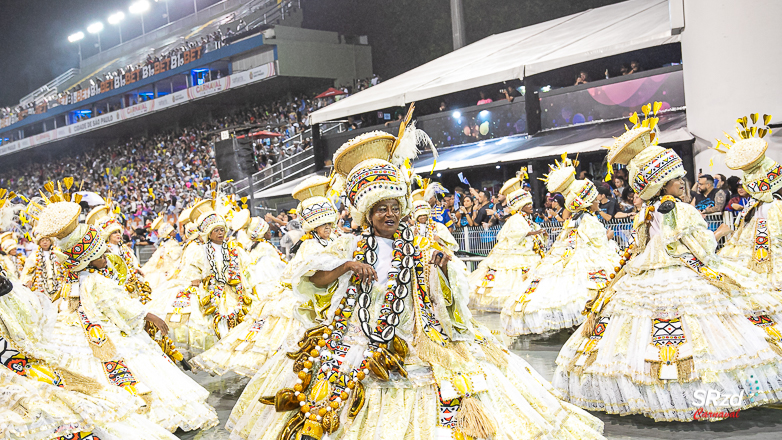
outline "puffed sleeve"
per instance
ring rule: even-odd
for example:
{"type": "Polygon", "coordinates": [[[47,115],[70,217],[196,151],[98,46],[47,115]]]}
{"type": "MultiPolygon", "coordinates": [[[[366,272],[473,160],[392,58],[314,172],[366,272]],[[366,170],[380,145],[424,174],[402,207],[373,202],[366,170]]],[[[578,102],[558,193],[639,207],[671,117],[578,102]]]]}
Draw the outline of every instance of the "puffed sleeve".
{"type": "Polygon", "coordinates": [[[666,240],[668,244],[669,254],[676,256],[689,252],[696,256],[699,260],[708,264],[711,259],[716,256],[717,243],[714,235],[709,229],[700,212],[690,205],[683,203],[677,203],[674,211],[664,215],[671,216],[663,221],[671,228],[666,227],[666,240]]]}
{"type": "Polygon", "coordinates": [[[533,228],[527,220],[520,214],[515,214],[509,218],[498,234],[496,239],[499,241],[504,241],[506,240],[519,243],[525,239],[528,233],[533,231],[533,228]]]}
{"type": "Polygon", "coordinates": [[[35,250],[26,260],[22,273],[20,275],[20,281],[25,284],[34,278],[35,266],[37,261],[37,257],[39,250],[35,250]]]}
{"type": "Polygon", "coordinates": [[[770,241],[771,271],[772,269],[771,280],[775,288],[782,288],[782,201],[776,200],[772,203],[767,214],[767,225],[770,241]]]}
{"type": "Polygon", "coordinates": [[[81,274],[80,279],[80,296],[87,315],[93,317],[102,315],[104,319],[110,321],[125,333],[129,333],[142,330],[145,317],[148,311],[147,307],[137,300],[130,298],[125,290],[116,282],[97,274],[81,274]]]}

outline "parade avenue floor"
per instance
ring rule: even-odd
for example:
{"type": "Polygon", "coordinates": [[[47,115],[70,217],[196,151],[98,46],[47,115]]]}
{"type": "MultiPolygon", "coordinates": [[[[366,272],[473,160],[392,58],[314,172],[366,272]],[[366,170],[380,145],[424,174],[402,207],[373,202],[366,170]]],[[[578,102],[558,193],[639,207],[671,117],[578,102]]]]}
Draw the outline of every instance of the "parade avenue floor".
{"type": "MultiPolygon", "coordinates": [[[[740,412],[738,418],[711,423],[707,422],[675,423],[656,423],[651,419],[641,416],[621,416],[592,413],[605,422],[604,435],[610,440],[640,439],[646,440],[659,439],[674,439],[679,440],[702,439],[740,439],[745,440],[782,438],[782,410],[766,408],[758,408],[740,412]]],[[[182,439],[205,440],[228,440],[229,436],[224,427],[232,408],[249,379],[230,373],[222,377],[212,377],[204,373],[199,373],[195,380],[212,393],[208,401],[217,410],[221,424],[210,430],[190,433],[178,432],[178,437],[182,439]]],[[[511,344],[511,350],[523,358],[544,377],[550,380],[555,368],[555,360],[560,348],[568,337],[568,333],[561,333],[545,339],[533,338],[522,338],[511,344]]],[[[476,314],[476,318],[493,330],[499,329],[499,313],[476,314]]]]}

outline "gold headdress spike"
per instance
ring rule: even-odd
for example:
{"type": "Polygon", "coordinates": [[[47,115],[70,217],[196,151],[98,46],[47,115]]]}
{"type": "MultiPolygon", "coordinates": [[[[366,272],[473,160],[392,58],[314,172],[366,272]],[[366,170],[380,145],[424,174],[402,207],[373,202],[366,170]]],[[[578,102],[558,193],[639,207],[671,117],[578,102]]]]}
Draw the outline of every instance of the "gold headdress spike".
{"type": "MultiPolygon", "coordinates": [[[[578,162],[567,158],[567,152],[561,154],[561,162],[555,159],[555,164],[553,165],[549,164],[549,173],[543,175],[543,177],[537,179],[547,183],[549,179],[549,175],[556,170],[560,170],[567,167],[573,167],[577,166],[578,162]]],[[[525,172],[526,174],[526,168],[524,168],[525,172]]]]}
{"type": "Polygon", "coordinates": [[[56,181],[56,189],[55,186],[55,182],[51,181],[44,183],[44,189],[49,195],[44,195],[43,191],[39,191],[42,197],[47,203],[67,201],[78,203],[82,200],[82,195],[78,194],[72,194],[71,191],[73,189],[74,179],[71,177],[67,177],[60,181],[56,181]],[[65,188],[63,191],[63,185],[65,188]]]}
{"type": "Polygon", "coordinates": [[[716,138],[717,144],[713,149],[724,154],[728,152],[737,142],[755,137],[761,139],[773,132],[769,127],[772,117],[772,115],[764,114],[761,120],[759,113],[753,113],[748,116],[744,116],[736,120],[737,124],[736,129],[738,140],[734,138],[724,131],[723,133],[728,141],[728,143],[716,138]],[[763,124],[757,124],[759,120],[763,124]]]}
{"type": "Polygon", "coordinates": [[[215,209],[216,207],[217,192],[216,190],[217,184],[214,180],[210,182],[211,192],[211,205],[212,209],[215,209]]]}
{"type": "MultiPolygon", "coordinates": [[[[634,112],[628,119],[633,125],[629,129],[625,123],[626,133],[622,136],[628,136],[628,132],[639,129],[649,129],[639,131],[644,132],[651,131],[649,138],[649,145],[657,145],[659,141],[657,134],[657,126],[659,122],[657,115],[662,107],[662,102],[657,101],[653,103],[648,103],[642,106],[641,110],[644,116],[643,120],[639,117],[638,112],[634,112]]],[[[607,173],[604,181],[609,182],[612,178],[612,163],[610,159],[607,162],[607,173]]],[[[602,147],[611,150],[615,146],[604,146],[602,147]]],[[[639,136],[644,133],[638,133],[629,135],[630,136],[639,136]]],[[[617,142],[621,138],[614,138],[617,142]]]]}
{"type": "Polygon", "coordinates": [[[248,207],[247,202],[247,198],[248,197],[244,196],[240,199],[242,203],[242,206],[241,204],[242,209],[247,209],[248,207]]]}
{"type": "Polygon", "coordinates": [[[523,167],[516,173],[516,177],[520,179],[522,182],[522,184],[529,179],[528,171],[527,167],[523,167]]]}

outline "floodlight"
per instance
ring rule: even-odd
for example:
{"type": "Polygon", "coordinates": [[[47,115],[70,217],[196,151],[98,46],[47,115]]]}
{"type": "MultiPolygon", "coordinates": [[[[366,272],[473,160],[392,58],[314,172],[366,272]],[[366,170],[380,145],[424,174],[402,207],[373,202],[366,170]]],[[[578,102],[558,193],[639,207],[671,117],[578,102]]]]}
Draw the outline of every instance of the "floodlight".
{"type": "Polygon", "coordinates": [[[103,23],[101,22],[97,22],[92,24],[87,27],[87,31],[92,34],[95,34],[102,31],[104,27],[103,23]]]}
{"type": "Polygon", "coordinates": [[[130,5],[129,10],[130,13],[136,14],[140,14],[148,10],[149,10],[150,6],[149,2],[145,0],[139,0],[130,5]]]}
{"type": "Polygon", "coordinates": [[[68,41],[72,43],[75,42],[76,42],[84,38],[84,33],[80,31],[71,35],[68,37],[68,41]]]}
{"type": "Polygon", "coordinates": [[[108,22],[113,25],[117,24],[125,18],[125,16],[123,12],[120,11],[113,14],[108,17],[108,22]]]}

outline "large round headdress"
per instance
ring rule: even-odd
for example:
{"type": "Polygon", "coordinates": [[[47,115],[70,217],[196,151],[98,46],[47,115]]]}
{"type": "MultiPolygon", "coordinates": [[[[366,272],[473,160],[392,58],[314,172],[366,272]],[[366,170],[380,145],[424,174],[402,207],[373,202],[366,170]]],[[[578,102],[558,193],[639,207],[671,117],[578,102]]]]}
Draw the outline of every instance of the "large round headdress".
{"type": "Polygon", "coordinates": [[[250,222],[247,231],[249,238],[253,241],[260,241],[264,238],[266,234],[269,229],[269,224],[263,219],[259,217],[253,217],[250,222]]]}
{"type": "Polygon", "coordinates": [[[70,273],[75,274],[87,267],[90,262],[102,256],[107,250],[106,243],[97,227],[92,225],[74,223],[74,218],[78,220],[79,205],[72,202],[64,201],[49,204],[42,213],[37,228],[39,234],[57,238],[59,247],[61,251],[58,256],[65,269],[70,273]]]}
{"type": "Polygon", "coordinates": [[[682,177],[686,174],[681,158],[672,150],[663,148],[658,145],[657,124],[659,120],[656,115],[662,104],[656,101],[653,106],[649,104],[643,106],[644,119],[642,122],[636,112],[628,119],[635,125],[611,144],[607,157],[609,169],[615,164],[627,165],[630,178],[629,185],[644,200],[649,200],[656,196],[664,185],[671,180],[682,177]]]}
{"type": "Polygon", "coordinates": [[[541,180],[545,182],[548,192],[553,193],[560,193],[566,196],[566,192],[571,184],[575,181],[575,176],[576,172],[575,168],[579,163],[568,158],[567,157],[567,153],[562,153],[561,162],[559,160],[555,160],[555,164],[549,166],[549,173],[544,176],[541,180]]]}
{"type": "Polygon", "coordinates": [[[516,173],[516,176],[506,181],[498,193],[506,196],[506,204],[515,212],[519,212],[525,205],[533,203],[533,200],[531,194],[523,188],[525,179],[528,179],[527,168],[523,166],[520,171],[516,173]]]}
{"type": "Polygon", "coordinates": [[[431,207],[425,198],[426,189],[421,188],[416,190],[411,193],[412,207],[412,211],[411,216],[415,221],[419,217],[424,215],[428,217],[431,213],[431,207]]]}
{"type": "Polygon", "coordinates": [[[718,140],[716,150],[725,154],[725,165],[732,169],[743,171],[743,186],[754,198],[766,202],[772,202],[773,194],[782,189],[782,168],[780,164],[765,155],[768,145],[764,138],[766,134],[770,134],[771,130],[768,126],[771,121],[771,115],[764,114],[762,120],[757,112],[750,115],[749,119],[745,116],[736,120],[738,124],[736,128],[738,140],[725,133],[729,143],[718,140]],[[763,126],[756,125],[758,121],[762,122],[763,126]],[[749,120],[753,121],[752,125],[748,124],[749,120]]]}
{"type": "Polygon", "coordinates": [[[338,217],[337,211],[331,200],[327,197],[331,180],[330,178],[322,176],[313,176],[298,184],[292,193],[292,196],[300,201],[297,211],[302,223],[303,230],[307,233],[324,224],[335,224],[338,217]]]}
{"type": "Polygon", "coordinates": [[[597,197],[598,193],[596,186],[588,179],[576,180],[571,184],[565,200],[565,208],[569,211],[574,213],[578,211],[589,209],[590,207],[597,197]]]}
{"type": "Polygon", "coordinates": [[[367,224],[370,211],[375,204],[383,200],[394,199],[399,200],[402,216],[407,215],[411,209],[409,181],[410,177],[407,160],[417,156],[417,145],[419,141],[427,141],[431,148],[431,140],[420,130],[416,130],[413,124],[409,125],[414,107],[412,104],[406,117],[400,125],[399,137],[377,131],[366,133],[350,140],[341,146],[334,154],[334,166],[336,171],[346,177],[345,185],[346,198],[351,207],[354,219],[361,219],[363,224],[367,224]]]}

